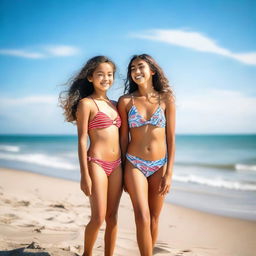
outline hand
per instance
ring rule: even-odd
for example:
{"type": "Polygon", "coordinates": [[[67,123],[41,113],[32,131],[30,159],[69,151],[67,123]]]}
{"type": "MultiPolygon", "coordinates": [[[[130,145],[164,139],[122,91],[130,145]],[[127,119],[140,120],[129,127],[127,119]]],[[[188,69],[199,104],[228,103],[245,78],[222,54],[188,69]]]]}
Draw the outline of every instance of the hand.
{"type": "Polygon", "coordinates": [[[165,196],[168,192],[169,194],[171,183],[171,176],[165,175],[161,178],[161,181],[159,187],[159,193],[163,196],[165,196]]]}
{"type": "Polygon", "coordinates": [[[91,179],[89,175],[85,177],[86,176],[83,176],[81,177],[80,186],[81,190],[85,193],[86,196],[90,196],[91,195],[92,185],[91,179]]]}

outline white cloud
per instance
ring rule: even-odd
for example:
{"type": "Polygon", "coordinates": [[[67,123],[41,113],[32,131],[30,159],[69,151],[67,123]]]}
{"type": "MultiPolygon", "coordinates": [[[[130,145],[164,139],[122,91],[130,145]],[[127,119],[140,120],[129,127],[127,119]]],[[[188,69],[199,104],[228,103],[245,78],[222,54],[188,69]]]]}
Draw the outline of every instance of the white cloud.
{"type": "Polygon", "coordinates": [[[57,45],[55,46],[47,46],[40,48],[37,52],[21,49],[0,49],[0,54],[3,55],[18,57],[33,59],[38,59],[54,57],[67,56],[73,56],[79,53],[79,49],[75,47],[71,46],[63,45],[57,45]]]}
{"type": "Polygon", "coordinates": [[[25,50],[17,49],[0,49],[0,54],[2,55],[6,55],[18,57],[34,59],[38,59],[45,58],[45,55],[41,53],[35,52],[30,52],[25,50]]]}
{"type": "Polygon", "coordinates": [[[229,50],[218,45],[216,41],[200,33],[196,32],[180,30],[170,30],[157,29],[153,30],[149,30],[139,33],[130,35],[137,38],[146,39],[157,41],[188,48],[193,49],[197,51],[208,52],[213,53],[232,58],[246,64],[251,65],[256,65],[256,52],[242,53],[235,53],[229,50]]]}
{"type": "Polygon", "coordinates": [[[209,90],[203,92],[200,94],[185,96],[177,95],[177,131],[181,133],[256,133],[256,97],[251,97],[237,91],[219,90],[209,90]]]}
{"type": "Polygon", "coordinates": [[[79,52],[77,48],[69,46],[64,46],[65,45],[61,46],[51,46],[45,49],[49,52],[49,53],[55,56],[71,56],[75,55],[79,52]]]}
{"type": "Polygon", "coordinates": [[[242,62],[246,64],[256,65],[256,52],[252,52],[250,53],[245,53],[235,54],[231,54],[231,56],[229,57],[231,57],[238,60],[238,61],[242,62]]]}

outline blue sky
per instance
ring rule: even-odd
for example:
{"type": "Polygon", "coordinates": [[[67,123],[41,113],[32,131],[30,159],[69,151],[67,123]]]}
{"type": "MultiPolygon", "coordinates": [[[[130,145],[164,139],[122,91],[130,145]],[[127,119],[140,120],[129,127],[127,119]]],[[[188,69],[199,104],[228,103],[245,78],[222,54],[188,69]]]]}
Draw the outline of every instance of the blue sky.
{"type": "Polygon", "coordinates": [[[118,99],[123,92],[123,81],[120,77],[125,77],[127,65],[131,56],[140,53],[149,53],[157,60],[166,73],[175,92],[177,100],[177,133],[256,133],[256,24],[256,1],[231,1],[227,0],[205,1],[196,0],[130,1],[68,1],[0,0],[0,25],[1,29],[0,46],[0,85],[1,89],[0,102],[0,133],[76,134],[76,127],[71,124],[64,123],[61,111],[57,106],[58,93],[63,89],[63,84],[82,67],[88,58],[101,54],[111,57],[118,66],[118,74],[114,85],[109,92],[110,98],[118,99]]]}

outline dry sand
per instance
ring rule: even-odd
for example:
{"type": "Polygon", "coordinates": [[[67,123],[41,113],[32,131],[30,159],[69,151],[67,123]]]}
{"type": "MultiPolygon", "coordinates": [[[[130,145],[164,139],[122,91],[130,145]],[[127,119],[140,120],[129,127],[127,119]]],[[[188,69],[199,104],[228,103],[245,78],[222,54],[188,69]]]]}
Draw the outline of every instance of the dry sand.
{"type": "MultiPolygon", "coordinates": [[[[0,255],[61,256],[82,255],[84,225],[89,221],[90,209],[88,200],[80,190],[79,183],[40,175],[27,172],[4,169],[0,169],[0,255]]],[[[158,241],[154,250],[154,255],[165,256],[251,256],[256,255],[256,222],[217,216],[165,203],[161,216],[158,241]]],[[[117,243],[114,256],[137,256],[139,253],[136,241],[134,218],[129,196],[123,192],[119,210],[119,227],[117,243]]],[[[104,226],[101,227],[93,255],[98,256],[104,255],[103,239],[104,231],[104,226]]]]}

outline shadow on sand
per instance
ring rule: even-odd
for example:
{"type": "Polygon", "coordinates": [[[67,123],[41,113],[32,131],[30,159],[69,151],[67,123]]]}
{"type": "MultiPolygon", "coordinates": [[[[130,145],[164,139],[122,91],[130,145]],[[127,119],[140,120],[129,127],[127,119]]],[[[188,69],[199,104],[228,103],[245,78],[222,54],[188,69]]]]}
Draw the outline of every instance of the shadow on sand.
{"type": "Polygon", "coordinates": [[[29,252],[26,247],[22,247],[24,248],[20,248],[8,251],[0,251],[0,256],[52,256],[47,252],[29,252]]]}

